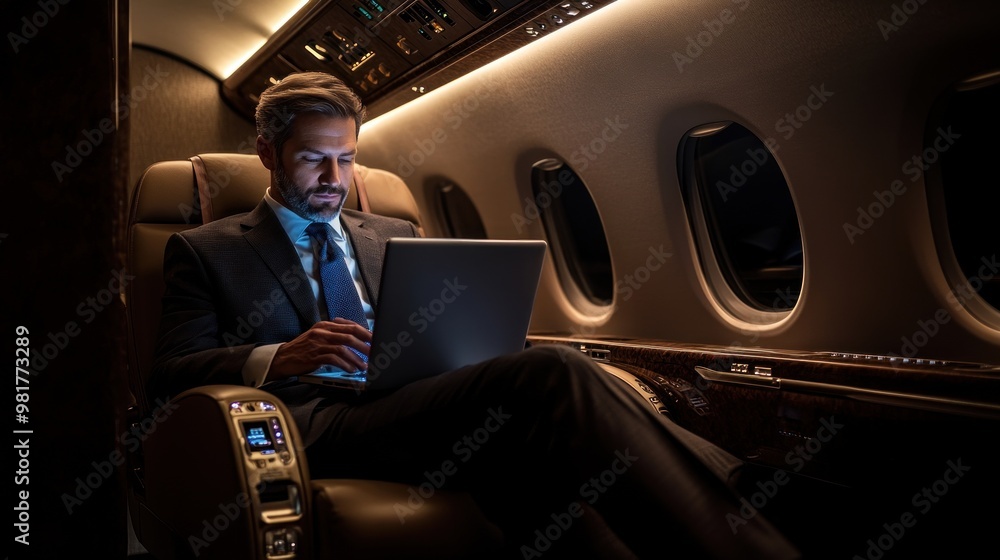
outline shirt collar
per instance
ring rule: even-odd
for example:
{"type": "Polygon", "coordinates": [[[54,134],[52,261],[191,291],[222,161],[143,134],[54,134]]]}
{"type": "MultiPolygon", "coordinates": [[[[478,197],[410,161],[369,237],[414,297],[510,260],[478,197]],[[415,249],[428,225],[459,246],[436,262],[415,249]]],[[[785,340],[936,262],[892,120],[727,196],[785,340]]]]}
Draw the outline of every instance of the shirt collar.
{"type": "MultiPolygon", "coordinates": [[[[265,192],[264,200],[270,207],[275,214],[290,240],[294,243],[305,235],[305,230],[312,221],[302,217],[276,200],[271,195],[271,186],[265,192]]],[[[340,212],[333,217],[329,223],[333,229],[335,242],[340,243],[346,239],[340,219],[340,212]]]]}

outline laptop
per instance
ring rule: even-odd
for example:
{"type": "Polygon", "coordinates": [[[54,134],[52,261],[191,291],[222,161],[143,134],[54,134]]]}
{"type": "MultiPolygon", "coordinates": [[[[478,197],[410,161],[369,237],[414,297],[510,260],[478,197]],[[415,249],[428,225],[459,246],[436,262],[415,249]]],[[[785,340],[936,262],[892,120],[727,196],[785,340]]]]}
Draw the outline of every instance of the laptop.
{"type": "Polygon", "coordinates": [[[376,309],[367,372],[348,372],[330,365],[298,378],[300,382],[352,389],[358,392],[394,389],[414,381],[524,349],[547,242],[539,240],[482,240],[435,238],[390,238],[387,243],[381,277],[380,302],[376,309]]]}

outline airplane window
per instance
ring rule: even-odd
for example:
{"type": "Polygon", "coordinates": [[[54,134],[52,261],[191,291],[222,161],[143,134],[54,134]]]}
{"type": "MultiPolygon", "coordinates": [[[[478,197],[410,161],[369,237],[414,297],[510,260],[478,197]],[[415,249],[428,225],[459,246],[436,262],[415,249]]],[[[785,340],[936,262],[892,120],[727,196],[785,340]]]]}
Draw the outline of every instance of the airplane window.
{"type": "Polygon", "coordinates": [[[453,238],[487,239],[486,231],[480,215],[471,199],[461,187],[447,180],[441,180],[432,191],[436,209],[446,235],[453,238]]]}
{"type": "Polygon", "coordinates": [[[997,227],[997,212],[1000,207],[1000,186],[995,168],[997,155],[1000,151],[1000,71],[992,71],[963,81],[940,98],[928,122],[923,143],[925,149],[902,168],[916,180],[925,173],[929,201],[938,249],[951,283],[953,302],[975,309],[981,307],[983,300],[995,310],[1000,309],[1000,268],[998,261],[1000,246],[1000,231],[997,227]]]}
{"type": "Polygon", "coordinates": [[[593,199],[580,177],[563,161],[553,158],[547,158],[533,164],[531,179],[533,198],[549,241],[558,273],[564,289],[578,307],[589,305],[603,307],[612,304],[613,284],[610,254],[603,225],[593,199]]]}
{"type": "Polygon", "coordinates": [[[760,139],[746,128],[733,122],[721,122],[698,127],[687,134],[681,145],[679,168],[686,207],[695,235],[703,270],[720,303],[738,318],[760,324],[776,321],[794,307],[800,294],[803,278],[803,247],[795,207],[785,178],[772,153],[760,139]]]}

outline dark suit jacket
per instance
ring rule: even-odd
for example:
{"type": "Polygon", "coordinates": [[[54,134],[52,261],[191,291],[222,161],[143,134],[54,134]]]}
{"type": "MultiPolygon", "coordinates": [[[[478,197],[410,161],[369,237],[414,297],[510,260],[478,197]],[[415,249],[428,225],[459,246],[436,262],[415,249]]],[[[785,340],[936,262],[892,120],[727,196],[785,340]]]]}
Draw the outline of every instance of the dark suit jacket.
{"type": "MultiPolygon", "coordinates": [[[[151,395],[164,396],[173,395],[192,387],[211,384],[243,384],[241,369],[255,346],[290,341],[320,320],[317,303],[298,255],[271,208],[263,200],[253,211],[219,220],[172,236],[165,247],[164,271],[166,285],[158,343],[149,387],[151,395]]],[[[344,209],[340,217],[353,248],[370,303],[377,306],[383,257],[387,238],[419,236],[411,222],[344,209]]],[[[265,384],[263,388],[274,393],[290,407],[307,445],[320,435],[309,433],[308,421],[322,394],[319,386],[285,382],[265,384]]]]}

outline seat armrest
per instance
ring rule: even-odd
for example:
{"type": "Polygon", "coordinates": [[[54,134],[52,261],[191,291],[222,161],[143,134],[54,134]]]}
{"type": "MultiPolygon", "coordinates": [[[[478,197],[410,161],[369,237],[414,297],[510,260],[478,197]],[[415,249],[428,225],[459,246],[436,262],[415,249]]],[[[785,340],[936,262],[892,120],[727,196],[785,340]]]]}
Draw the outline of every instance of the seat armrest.
{"type": "Polygon", "coordinates": [[[145,532],[138,538],[155,557],[264,558],[264,550],[294,546],[298,553],[308,555],[311,533],[311,492],[303,444],[287,407],[273,395],[257,389],[232,385],[211,385],[188,390],[167,401],[158,402],[151,416],[140,423],[144,491],[139,512],[145,532]]]}
{"type": "Polygon", "coordinates": [[[496,557],[503,544],[503,534],[486,518],[468,494],[438,490],[431,500],[424,500],[413,486],[392,482],[360,480],[309,480],[303,445],[286,406],[273,395],[257,389],[232,385],[213,385],[188,390],[172,399],[156,403],[152,415],[139,422],[135,440],[142,443],[135,456],[142,461],[142,487],[131,495],[130,507],[142,530],[136,534],[144,547],[158,559],[264,558],[269,544],[277,557],[279,542],[288,550],[289,534],[295,542],[296,558],[389,559],[401,557],[436,559],[496,557]],[[253,452],[245,434],[275,436],[269,420],[278,418],[291,460],[282,462],[280,448],[269,454],[253,452]]]}

